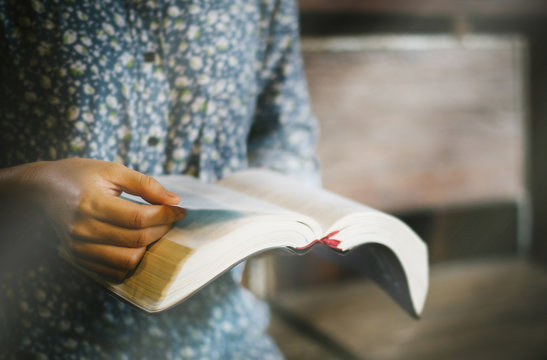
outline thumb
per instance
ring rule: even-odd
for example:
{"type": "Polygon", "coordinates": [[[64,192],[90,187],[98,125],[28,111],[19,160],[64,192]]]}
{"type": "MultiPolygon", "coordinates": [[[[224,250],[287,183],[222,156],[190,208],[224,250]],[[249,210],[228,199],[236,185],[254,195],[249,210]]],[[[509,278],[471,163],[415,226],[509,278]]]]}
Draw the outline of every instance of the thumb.
{"type": "Polygon", "coordinates": [[[115,182],[123,191],[130,194],[139,196],[150,203],[154,204],[177,205],[180,201],[180,196],[165,189],[156,179],[144,174],[130,169],[124,166],[121,166],[122,170],[117,173],[115,177],[116,181],[115,182]]]}

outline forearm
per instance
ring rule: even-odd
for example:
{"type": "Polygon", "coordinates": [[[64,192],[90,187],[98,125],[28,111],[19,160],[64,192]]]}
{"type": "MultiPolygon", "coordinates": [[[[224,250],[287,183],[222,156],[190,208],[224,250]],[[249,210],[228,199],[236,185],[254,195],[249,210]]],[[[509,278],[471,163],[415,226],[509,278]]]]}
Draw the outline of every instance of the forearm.
{"type": "MultiPolygon", "coordinates": [[[[30,163],[8,168],[0,169],[0,230],[3,234],[0,238],[0,248],[3,254],[20,254],[29,245],[27,241],[33,237],[33,231],[40,231],[45,224],[42,209],[37,205],[36,195],[38,191],[38,172],[44,163],[30,163]]],[[[8,260],[4,258],[2,261],[3,264],[8,260]]],[[[21,256],[16,256],[19,262],[21,256]]]]}

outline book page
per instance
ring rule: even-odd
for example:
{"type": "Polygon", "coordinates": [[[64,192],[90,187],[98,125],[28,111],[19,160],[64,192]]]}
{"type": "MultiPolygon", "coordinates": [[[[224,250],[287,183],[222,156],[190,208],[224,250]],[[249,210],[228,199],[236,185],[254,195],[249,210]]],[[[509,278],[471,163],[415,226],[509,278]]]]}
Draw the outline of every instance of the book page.
{"type": "MultiPolygon", "coordinates": [[[[186,209],[197,210],[228,211],[233,211],[249,213],[262,213],[266,214],[287,212],[287,210],[269,203],[251,197],[245,194],[211,184],[202,182],[195,178],[190,176],[178,175],[169,175],[167,176],[159,176],[155,178],[169,191],[176,193],[181,197],[181,201],[176,205],[186,209]]],[[[144,204],[149,204],[140,197],[129,194],[123,193],[122,197],[132,201],[144,204]]]]}
{"type": "Polygon", "coordinates": [[[376,210],[320,188],[300,182],[298,180],[270,170],[262,169],[250,169],[235,173],[218,182],[222,186],[257,198],[278,206],[289,209],[313,218],[318,221],[324,232],[337,221],[349,214],[367,212],[376,212],[376,210]]]}
{"type": "MultiPolygon", "coordinates": [[[[261,233],[276,230],[276,225],[280,220],[284,223],[298,223],[297,229],[301,228],[302,224],[313,231],[318,237],[322,232],[314,219],[257,198],[214,184],[204,183],[193,177],[181,175],[168,175],[155,178],[165,187],[180,196],[181,200],[178,205],[187,209],[186,217],[174,224],[172,229],[163,237],[171,241],[196,250],[210,245],[214,242],[229,235],[246,237],[249,230],[258,226],[261,233]]],[[[124,198],[141,203],[146,204],[140,197],[124,194],[124,198]]],[[[314,239],[310,237],[309,242],[314,239]]]]}

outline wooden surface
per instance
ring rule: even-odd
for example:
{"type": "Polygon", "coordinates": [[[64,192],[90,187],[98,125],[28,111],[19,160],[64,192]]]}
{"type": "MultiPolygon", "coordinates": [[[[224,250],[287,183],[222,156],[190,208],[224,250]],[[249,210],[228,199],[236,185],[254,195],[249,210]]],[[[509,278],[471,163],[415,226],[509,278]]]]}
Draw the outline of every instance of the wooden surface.
{"type": "Polygon", "coordinates": [[[320,359],[325,360],[332,359],[336,359],[340,357],[321,342],[304,334],[300,331],[289,324],[279,316],[273,315],[271,319],[270,328],[270,333],[273,337],[287,359],[296,359],[300,360],[307,359],[320,359]]]}
{"type": "Polygon", "coordinates": [[[288,359],[323,358],[329,359],[342,358],[325,338],[330,339],[356,358],[373,359],[547,359],[547,270],[516,259],[493,259],[476,262],[450,263],[433,267],[431,271],[430,291],[421,320],[414,320],[405,313],[374,284],[358,280],[342,284],[302,290],[276,297],[275,302],[283,311],[283,317],[275,317],[270,332],[288,359]],[[292,323],[283,321],[287,312],[298,320],[292,323]]]}
{"type": "Polygon", "coordinates": [[[384,210],[395,211],[521,198],[523,190],[524,127],[523,72],[522,45],[517,38],[468,37],[460,41],[450,37],[381,37],[306,39],[303,45],[305,63],[313,110],[321,122],[322,133],[318,151],[322,163],[325,188],[384,210]]]}
{"type": "Polygon", "coordinates": [[[543,0],[335,0],[299,0],[299,7],[302,12],[308,11],[323,12],[354,12],[388,14],[398,14],[418,16],[449,16],[461,14],[466,14],[478,16],[502,16],[506,17],[523,16],[536,16],[539,14],[547,14],[547,3],[543,0]]]}

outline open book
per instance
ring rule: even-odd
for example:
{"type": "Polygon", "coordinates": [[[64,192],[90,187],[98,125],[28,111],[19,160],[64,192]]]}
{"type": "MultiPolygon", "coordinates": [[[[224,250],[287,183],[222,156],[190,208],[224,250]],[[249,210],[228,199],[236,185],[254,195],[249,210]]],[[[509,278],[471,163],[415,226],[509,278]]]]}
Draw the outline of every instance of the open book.
{"type": "MultiPolygon", "coordinates": [[[[187,176],[165,176],[157,178],[165,187],[181,196],[180,206],[187,209],[187,216],[175,224],[165,236],[149,248],[133,275],[121,283],[112,283],[98,277],[94,278],[120,297],[148,312],[157,312],[168,308],[187,298],[230,268],[251,256],[269,249],[280,248],[302,255],[312,247],[323,247],[332,251],[337,260],[369,275],[383,287],[411,314],[418,315],[422,310],[428,286],[428,262],[426,246],[409,227],[394,217],[321,189],[312,187],[275,172],[261,169],[250,169],[233,174],[214,184],[207,184],[187,176]],[[353,253],[360,256],[349,256],[353,253]]],[[[127,197],[136,201],[143,200],[128,195],[127,197]]]]}

